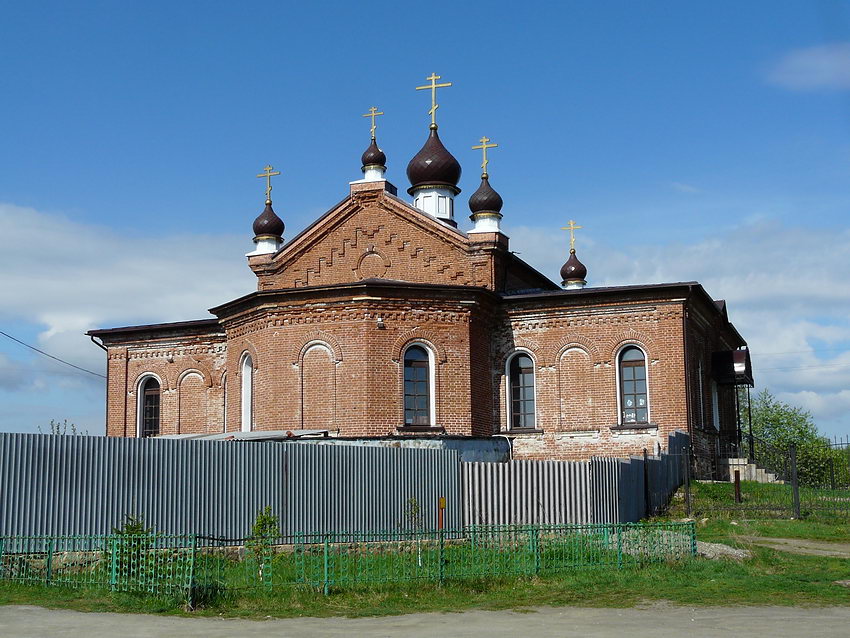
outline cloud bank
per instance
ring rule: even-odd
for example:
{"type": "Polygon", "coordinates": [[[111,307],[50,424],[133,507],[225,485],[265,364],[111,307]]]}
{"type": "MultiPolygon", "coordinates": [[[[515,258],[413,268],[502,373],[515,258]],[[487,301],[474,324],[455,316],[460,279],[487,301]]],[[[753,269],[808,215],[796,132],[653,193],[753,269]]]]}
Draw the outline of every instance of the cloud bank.
{"type": "Polygon", "coordinates": [[[767,76],[768,82],[776,86],[796,91],[831,90],[843,90],[850,89],[850,43],[840,42],[796,49],[789,52],[771,69],[767,76]]]}

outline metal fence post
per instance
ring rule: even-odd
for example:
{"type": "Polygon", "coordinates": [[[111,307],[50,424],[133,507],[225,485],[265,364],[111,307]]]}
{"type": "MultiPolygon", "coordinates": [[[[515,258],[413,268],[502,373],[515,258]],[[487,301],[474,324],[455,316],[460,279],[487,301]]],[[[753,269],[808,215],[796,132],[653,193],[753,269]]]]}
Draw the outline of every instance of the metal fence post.
{"type": "Polygon", "coordinates": [[[438,555],[439,582],[441,586],[444,582],[445,576],[445,530],[441,528],[438,532],[439,543],[438,550],[439,548],[438,555]]]}
{"type": "Polygon", "coordinates": [[[191,537],[189,570],[187,588],[187,604],[190,610],[193,608],[193,597],[196,587],[195,579],[196,577],[195,569],[196,565],[197,547],[197,535],[192,533],[191,537]]]}
{"type": "Polygon", "coordinates": [[[329,540],[327,535],[324,536],[323,559],[323,592],[325,596],[329,596],[329,540]]]}
{"type": "Polygon", "coordinates": [[[691,492],[690,486],[691,474],[690,451],[690,445],[684,447],[683,461],[685,466],[684,471],[685,497],[686,515],[689,519],[692,515],[691,492]]]}
{"type": "Polygon", "coordinates": [[[644,515],[647,519],[652,514],[651,499],[651,494],[649,482],[649,469],[647,448],[643,448],[643,461],[644,495],[644,515]]]}
{"type": "Polygon", "coordinates": [[[51,537],[47,544],[46,572],[45,577],[45,584],[50,585],[52,577],[53,549],[54,551],[54,539],[51,537]]]}
{"type": "Polygon", "coordinates": [[[110,540],[110,579],[109,583],[112,590],[116,589],[117,582],[118,562],[118,539],[113,536],[110,540]]]}
{"type": "Polygon", "coordinates": [[[623,563],[623,535],[626,528],[624,524],[617,524],[615,527],[617,538],[617,567],[622,569],[623,563]]]}
{"type": "Polygon", "coordinates": [[[801,513],[799,487],[797,464],[797,448],[795,444],[790,445],[790,459],[791,467],[792,489],[794,514],[795,518],[800,519],[801,513]]]}

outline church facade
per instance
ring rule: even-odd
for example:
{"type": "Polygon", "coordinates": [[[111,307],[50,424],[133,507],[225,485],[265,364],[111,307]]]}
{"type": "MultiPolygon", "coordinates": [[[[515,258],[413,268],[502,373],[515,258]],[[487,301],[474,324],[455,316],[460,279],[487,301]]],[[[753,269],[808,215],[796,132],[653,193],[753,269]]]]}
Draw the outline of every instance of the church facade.
{"type": "Polygon", "coordinates": [[[713,300],[697,282],[610,287],[586,287],[586,270],[571,249],[559,285],[514,256],[500,227],[502,200],[488,182],[486,137],[482,141],[484,160],[481,186],[469,199],[473,229],[463,233],[454,220],[461,166],[442,144],[433,118],[427,141],[408,166],[409,198],[402,198],[384,176],[386,160],[374,137],[362,159],[364,178],[350,184],[348,196],[299,234],[284,243],[284,223],[273,210],[269,182],[265,211],[254,221],[255,249],[246,258],[257,279],[256,291],[211,309],[211,319],[89,331],[108,351],[107,435],[124,437],[264,431],[324,431],[332,437],[510,437],[514,459],[577,459],[600,455],[621,456],[665,448],[668,435],[677,430],[689,431],[696,446],[709,449],[721,439],[734,439],[738,426],[735,386],[750,376],[746,344],[727,318],[725,304],[713,300]]]}

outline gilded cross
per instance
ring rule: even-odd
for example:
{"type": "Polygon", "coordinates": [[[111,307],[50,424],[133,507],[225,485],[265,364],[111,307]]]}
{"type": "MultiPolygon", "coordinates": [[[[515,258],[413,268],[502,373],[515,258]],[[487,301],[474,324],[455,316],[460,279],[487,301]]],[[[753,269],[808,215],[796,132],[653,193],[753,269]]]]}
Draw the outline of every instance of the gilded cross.
{"type": "Polygon", "coordinates": [[[271,202],[271,194],[272,188],[271,181],[271,177],[281,175],[280,171],[274,171],[272,165],[267,165],[264,169],[264,173],[258,174],[257,177],[260,178],[265,178],[267,183],[266,188],[266,197],[267,201],[271,202]]]}
{"type": "Polygon", "coordinates": [[[479,140],[482,144],[471,147],[474,150],[482,150],[483,160],[481,166],[483,174],[487,175],[487,164],[490,162],[487,158],[487,148],[494,148],[498,146],[497,144],[487,144],[491,141],[489,137],[484,136],[479,140]]]}
{"type": "Polygon", "coordinates": [[[584,227],[578,225],[571,219],[566,227],[561,227],[561,230],[565,230],[569,231],[570,235],[570,250],[573,251],[574,249],[575,240],[574,231],[578,229],[582,229],[584,227]]]}
{"type": "Polygon", "coordinates": [[[374,141],[375,137],[376,126],[375,119],[378,116],[384,115],[384,113],[378,111],[377,107],[374,106],[369,109],[369,113],[363,115],[363,117],[371,117],[371,130],[370,128],[371,137],[374,141]]]}
{"type": "Polygon", "coordinates": [[[437,80],[442,78],[434,73],[433,73],[425,80],[431,81],[430,85],[416,87],[416,90],[425,90],[430,89],[432,93],[432,105],[429,113],[431,116],[431,122],[432,126],[436,126],[436,111],[439,107],[436,101],[436,89],[453,86],[451,82],[437,84],[437,80]]]}

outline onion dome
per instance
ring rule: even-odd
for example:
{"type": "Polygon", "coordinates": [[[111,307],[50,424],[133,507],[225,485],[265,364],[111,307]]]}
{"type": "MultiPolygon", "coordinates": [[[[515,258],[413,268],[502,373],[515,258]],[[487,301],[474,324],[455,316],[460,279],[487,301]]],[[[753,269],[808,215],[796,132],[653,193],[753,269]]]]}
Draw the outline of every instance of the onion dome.
{"type": "Polygon", "coordinates": [[[253,224],[253,230],[256,237],[273,237],[278,238],[282,237],[285,227],[284,223],[273,210],[271,200],[266,200],[266,205],[264,210],[255,220],[253,224]]]}
{"type": "Polygon", "coordinates": [[[361,158],[364,172],[369,167],[375,167],[386,168],[386,157],[382,150],[377,146],[375,138],[372,138],[370,145],[363,154],[361,158]]]}
{"type": "Polygon", "coordinates": [[[407,167],[407,175],[411,185],[407,193],[412,194],[418,188],[429,186],[448,188],[456,194],[461,192],[457,185],[461,176],[461,166],[441,142],[437,132],[437,125],[431,124],[430,134],[425,144],[409,163],[407,167]]]}
{"type": "Polygon", "coordinates": [[[586,282],[587,268],[577,259],[575,249],[570,249],[570,255],[567,261],[560,270],[560,274],[563,281],[562,285],[569,287],[572,283],[576,287],[582,287],[586,282]]]}
{"type": "Polygon", "coordinates": [[[475,192],[470,198],[468,204],[472,213],[472,217],[479,213],[500,213],[503,203],[501,196],[490,186],[487,173],[483,173],[481,184],[475,192]]]}

